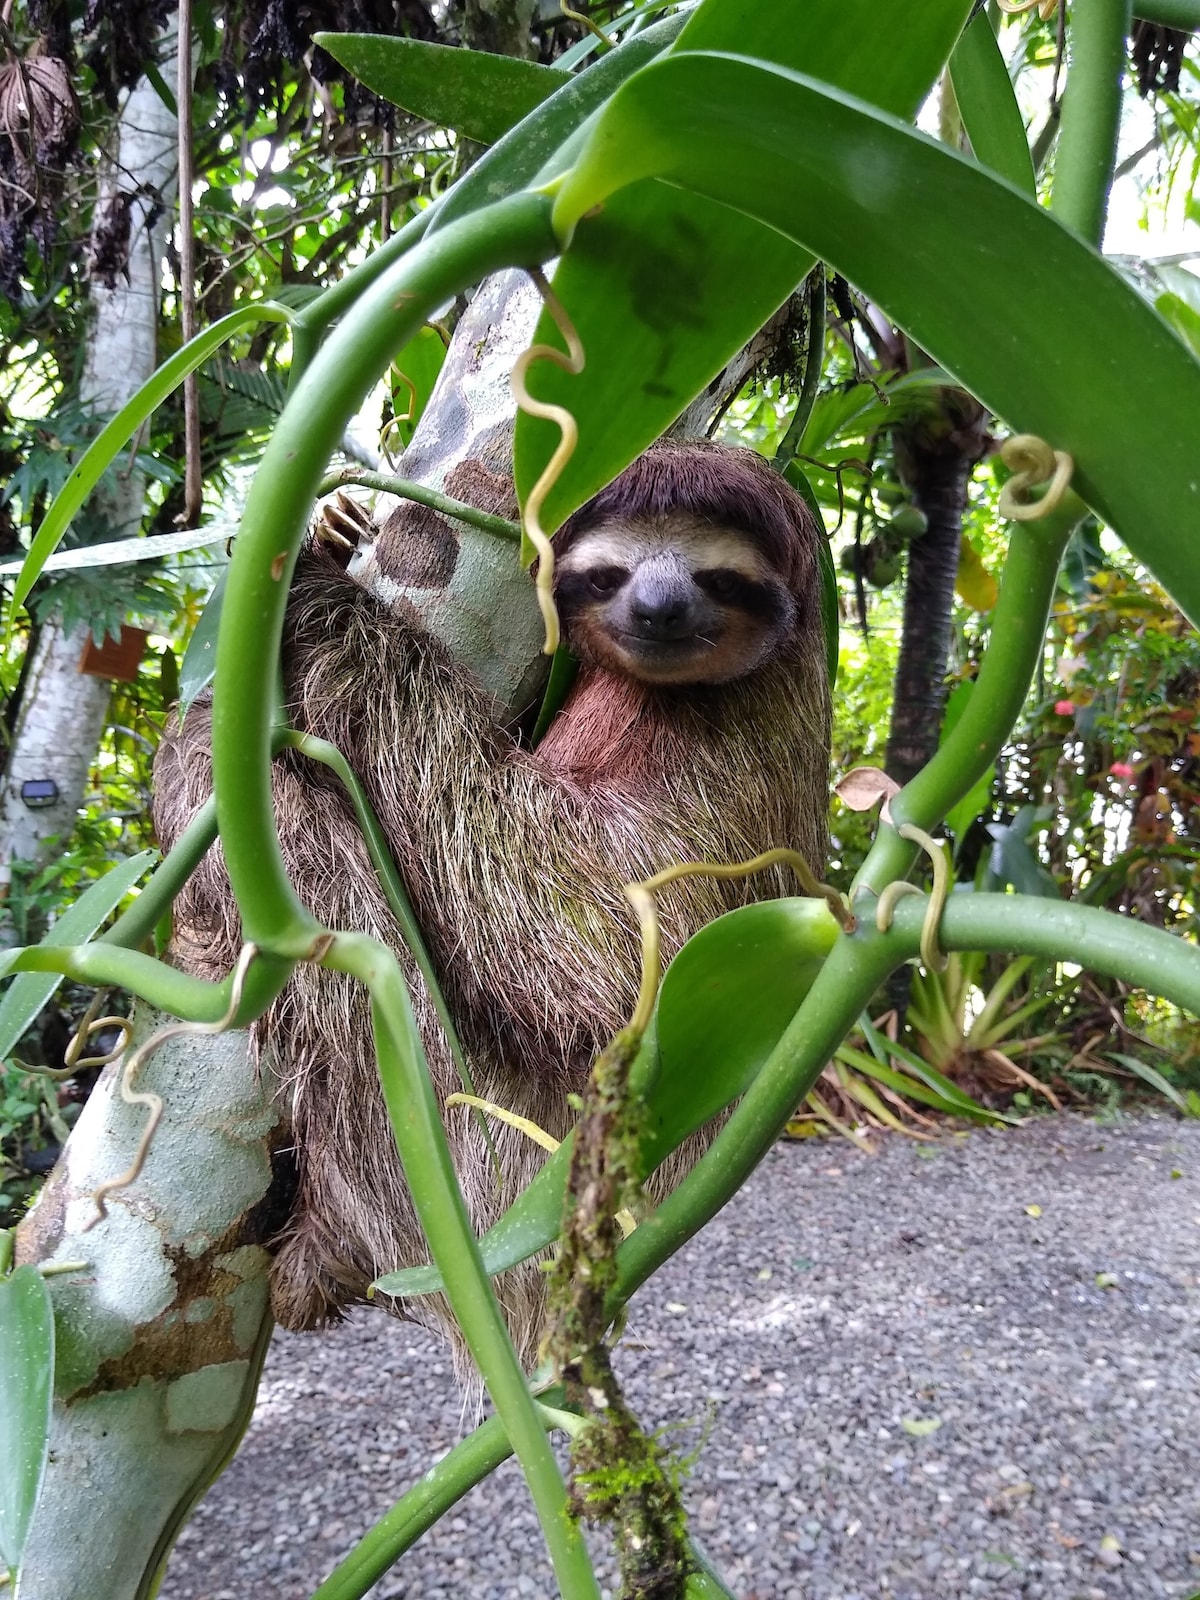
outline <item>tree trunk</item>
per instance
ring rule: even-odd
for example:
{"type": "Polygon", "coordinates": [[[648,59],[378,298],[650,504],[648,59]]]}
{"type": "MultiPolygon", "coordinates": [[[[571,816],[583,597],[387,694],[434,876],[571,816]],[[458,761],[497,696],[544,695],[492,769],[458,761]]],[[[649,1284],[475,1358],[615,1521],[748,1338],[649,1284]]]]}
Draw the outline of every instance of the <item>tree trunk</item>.
{"type": "Polygon", "coordinates": [[[466,48],[525,59],[536,59],[536,48],[530,31],[536,9],[535,0],[465,0],[461,23],[462,42],[466,48]]]}
{"type": "Polygon", "coordinates": [[[986,413],[973,398],[959,389],[943,389],[934,408],[917,415],[897,429],[895,443],[898,472],[928,522],[927,532],[910,544],[901,647],[894,684],[892,717],[887,748],[886,771],[900,784],[908,783],[937,750],[946,695],[945,678],[949,654],[953,605],[962,525],[971,470],[987,450],[986,413]]]}
{"type": "MultiPolygon", "coordinates": [[[[416,503],[381,494],[371,513],[379,533],[351,557],[348,572],[388,607],[405,601],[418,609],[424,623],[494,696],[499,721],[510,721],[537,699],[545,682],[546,662],[541,651],[542,626],[529,577],[520,566],[515,545],[416,503]]],[[[511,387],[511,366],[533,339],[543,302],[527,273],[515,269],[493,275],[480,286],[460,319],[435,386],[397,470],[404,476],[482,509],[514,519],[518,516],[512,461],[515,404],[511,387]]]]}
{"type": "MultiPolygon", "coordinates": [[[[80,398],[101,416],[117,411],[152,373],[156,365],[157,319],[163,248],[177,181],[174,116],[148,79],[142,79],[129,95],[119,116],[94,215],[91,300],[95,312],[80,382],[80,398]],[[128,250],[117,263],[112,260],[114,218],[128,206],[128,250]],[[96,275],[102,252],[104,269],[116,271],[111,288],[96,275]]],[[[71,834],[104,725],[110,690],[109,680],[80,674],[77,666],[90,632],[87,624],[66,632],[58,618],[49,618],[41,630],[28,677],[0,803],[0,896],[7,894],[13,858],[42,862],[52,838],[64,845],[71,834]],[[31,810],[20,797],[23,783],[51,778],[58,791],[54,804],[31,810]]],[[[142,473],[126,468],[96,490],[93,503],[105,521],[105,539],[137,533],[143,513],[144,487],[142,473]]],[[[173,82],[174,24],[161,41],[162,71],[173,82]]]]}
{"type": "MultiPolygon", "coordinates": [[[[108,1216],[98,1223],[93,1191],[129,1168],[146,1124],[146,1110],[125,1103],[118,1092],[122,1062],[108,1068],[96,1086],[38,1203],[18,1229],[16,1259],[59,1268],[50,1280],[57,1352],[49,1461],[21,1567],[19,1600],[148,1600],[182,1522],[233,1452],[248,1422],[271,1329],[265,1244],[282,1221],[273,1172],[284,1136],[268,1082],[250,1053],[246,1033],[177,1036],[152,1055],[138,1084],[159,1094],[166,1109],[139,1176],[108,1199],[108,1216]]],[[[141,1008],[135,1023],[142,1040],[165,1019],[141,1008]]]]}

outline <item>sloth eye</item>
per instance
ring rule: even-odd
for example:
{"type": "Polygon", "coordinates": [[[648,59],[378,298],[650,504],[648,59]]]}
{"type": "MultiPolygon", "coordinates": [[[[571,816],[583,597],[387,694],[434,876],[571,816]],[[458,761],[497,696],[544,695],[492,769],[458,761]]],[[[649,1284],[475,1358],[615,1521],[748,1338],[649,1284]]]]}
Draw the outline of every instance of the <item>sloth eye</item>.
{"type": "Polygon", "coordinates": [[[607,566],[592,569],[587,575],[588,584],[593,595],[603,598],[611,596],[617,592],[626,580],[627,575],[624,570],[617,567],[607,566]]]}
{"type": "Polygon", "coordinates": [[[731,569],[714,569],[703,574],[701,580],[702,585],[713,598],[719,600],[731,600],[737,597],[744,587],[745,581],[740,574],[731,569]]]}

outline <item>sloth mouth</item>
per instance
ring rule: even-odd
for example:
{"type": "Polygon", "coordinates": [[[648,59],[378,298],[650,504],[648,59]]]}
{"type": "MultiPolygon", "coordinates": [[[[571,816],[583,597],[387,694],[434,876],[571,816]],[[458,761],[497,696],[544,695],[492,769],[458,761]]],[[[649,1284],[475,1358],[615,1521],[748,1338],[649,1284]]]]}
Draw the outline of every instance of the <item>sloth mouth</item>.
{"type": "Polygon", "coordinates": [[[695,633],[689,633],[676,639],[662,639],[620,629],[619,636],[625,646],[635,653],[650,656],[660,655],[673,658],[685,654],[703,654],[716,648],[718,639],[695,633]]]}
{"type": "Polygon", "coordinates": [[[628,663],[628,670],[646,683],[669,684],[702,681],[707,677],[705,668],[711,655],[717,648],[718,640],[706,635],[690,634],[678,639],[655,639],[621,630],[617,635],[618,646],[628,663]]]}

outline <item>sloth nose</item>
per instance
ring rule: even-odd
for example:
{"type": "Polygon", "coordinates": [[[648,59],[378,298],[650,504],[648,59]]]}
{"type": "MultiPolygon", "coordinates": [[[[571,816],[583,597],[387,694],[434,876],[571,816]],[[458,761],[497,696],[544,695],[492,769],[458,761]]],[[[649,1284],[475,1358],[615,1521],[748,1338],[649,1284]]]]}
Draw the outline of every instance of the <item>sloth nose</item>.
{"type": "Polygon", "coordinates": [[[642,581],[636,581],[630,599],[630,614],[634,629],[641,637],[654,642],[668,642],[680,640],[695,631],[696,619],[692,593],[677,583],[665,583],[648,577],[642,581]]]}

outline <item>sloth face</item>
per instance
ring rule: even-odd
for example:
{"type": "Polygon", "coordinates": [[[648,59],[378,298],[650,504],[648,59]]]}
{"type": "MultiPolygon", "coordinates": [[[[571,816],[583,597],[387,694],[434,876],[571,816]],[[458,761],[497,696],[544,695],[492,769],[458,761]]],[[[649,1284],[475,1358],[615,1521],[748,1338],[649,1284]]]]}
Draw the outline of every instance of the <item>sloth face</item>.
{"type": "Polygon", "coordinates": [[[568,642],[584,660],[648,684],[661,686],[727,682],[752,672],[774,654],[792,631],[796,612],[792,596],[747,535],[678,516],[603,524],[582,534],[565,551],[556,569],[555,593],[568,642]]]}

